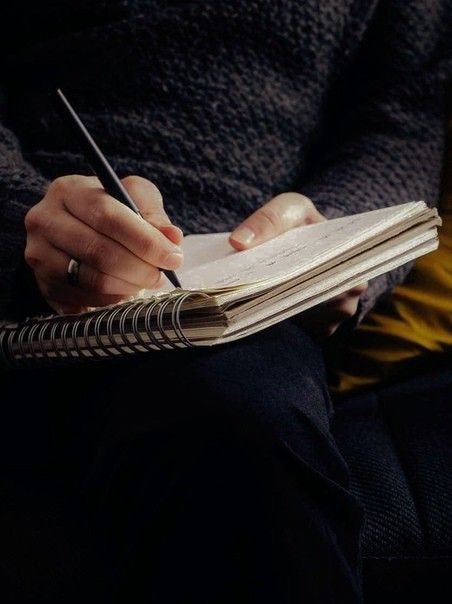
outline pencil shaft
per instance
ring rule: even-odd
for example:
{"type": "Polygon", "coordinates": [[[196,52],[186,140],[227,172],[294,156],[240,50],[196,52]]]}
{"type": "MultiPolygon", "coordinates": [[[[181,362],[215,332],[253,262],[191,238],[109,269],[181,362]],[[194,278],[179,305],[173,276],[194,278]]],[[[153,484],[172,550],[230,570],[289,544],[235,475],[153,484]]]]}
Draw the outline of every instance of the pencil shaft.
{"type": "MultiPolygon", "coordinates": [[[[140,212],[130,195],[102,152],[73,108],[61,90],[57,89],[57,96],[64,115],[67,122],[78,141],[88,162],[107,193],[111,196],[130,208],[137,214],[141,216],[140,212]]],[[[182,287],[174,271],[164,270],[163,272],[175,287],[182,287]]]]}

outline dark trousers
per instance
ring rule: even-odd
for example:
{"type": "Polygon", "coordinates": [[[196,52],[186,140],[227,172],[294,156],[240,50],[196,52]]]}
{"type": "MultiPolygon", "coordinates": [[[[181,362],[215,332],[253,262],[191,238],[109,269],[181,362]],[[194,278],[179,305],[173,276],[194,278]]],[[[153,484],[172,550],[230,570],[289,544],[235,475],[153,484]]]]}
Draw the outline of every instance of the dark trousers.
{"type": "MultiPolygon", "coordinates": [[[[61,524],[67,524],[65,548],[80,550],[77,569],[66,594],[63,582],[58,600],[67,602],[85,595],[107,602],[206,603],[354,603],[360,601],[359,540],[362,521],[362,508],[348,490],[348,471],[329,429],[333,411],[327,392],[321,351],[297,325],[287,322],[234,344],[209,349],[154,353],[111,363],[2,374],[2,451],[2,477],[11,505],[30,513],[37,502],[27,494],[27,481],[32,483],[38,500],[46,489],[63,509],[61,524]]],[[[58,557],[58,547],[47,540],[44,532],[33,542],[38,558],[58,557]]],[[[10,580],[10,589],[25,589],[10,580]]],[[[20,576],[27,583],[26,567],[20,576]]]]}

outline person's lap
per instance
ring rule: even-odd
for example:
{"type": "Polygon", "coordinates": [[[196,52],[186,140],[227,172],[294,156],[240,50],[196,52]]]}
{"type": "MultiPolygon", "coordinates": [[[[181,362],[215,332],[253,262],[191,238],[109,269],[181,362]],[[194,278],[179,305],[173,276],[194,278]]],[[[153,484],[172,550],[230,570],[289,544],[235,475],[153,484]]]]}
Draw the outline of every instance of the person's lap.
{"type": "Polygon", "coordinates": [[[92,440],[97,447],[99,440],[118,440],[130,438],[164,425],[214,414],[239,415],[244,426],[248,417],[251,424],[268,430],[277,427],[275,415],[286,413],[291,404],[303,411],[322,432],[328,433],[332,410],[327,395],[321,397],[321,405],[316,394],[324,389],[323,362],[319,348],[297,327],[288,322],[257,335],[227,346],[193,350],[158,352],[128,357],[121,360],[80,365],[76,364],[56,369],[51,366],[1,373],[3,408],[3,444],[8,443],[9,455],[2,458],[32,464],[47,460],[46,454],[72,446],[72,439],[83,441],[82,446],[87,447],[92,440]]]}
{"type": "Polygon", "coordinates": [[[18,470],[57,462],[70,480],[79,519],[89,520],[106,581],[115,590],[132,584],[144,594],[174,602],[182,587],[169,582],[174,571],[184,585],[186,601],[212,598],[212,591],[222,586],[225,601],[235,593],[289,602],[303,590],[315,597],[342,589],[344,602],[357,599],[356,563],[361,516],[359,507],[347,491],[347,471],[329,430],[332,411],[326,390],[321,350],[294,324],[288,322],[232,345],[200,350],[149,354],[106,364],[16,374],[5,378],[11,392],[7,406],[8,433],[3,442],[3,461],[14,460],[18,470]],[[331,566],[325,586],[314,578],[326,557],[331,566]],[[152,569],[152,587],[146,581],[148,564],[152,569]]]}

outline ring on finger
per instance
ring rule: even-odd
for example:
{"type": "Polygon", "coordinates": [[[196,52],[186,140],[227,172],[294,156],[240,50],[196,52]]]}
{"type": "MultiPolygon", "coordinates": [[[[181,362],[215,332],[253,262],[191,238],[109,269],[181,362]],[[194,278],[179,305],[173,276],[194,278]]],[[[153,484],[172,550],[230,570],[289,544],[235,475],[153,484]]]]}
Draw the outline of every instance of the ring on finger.
{"type": "Polygon", "coordinates": [[[79,274],[81,262],[77,259],[71,258],[68,265],[67,270],[67,281],[71,286],[76,287],[80,287],[79,278],[79,274]]]}

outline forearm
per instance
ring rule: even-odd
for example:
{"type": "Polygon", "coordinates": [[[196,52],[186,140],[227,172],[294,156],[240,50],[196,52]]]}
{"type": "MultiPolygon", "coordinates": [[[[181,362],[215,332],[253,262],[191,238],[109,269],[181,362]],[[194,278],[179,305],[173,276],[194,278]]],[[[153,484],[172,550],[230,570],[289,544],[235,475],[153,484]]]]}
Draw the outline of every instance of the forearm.
{"type": "Polygon", "coordinates": [[[19,142],[13,133],[5,127],[0,124],[0,318],[6,318],[10,313],[11,307],[15,305],[12,300],[14,291],[25,293],[23,286],[17,284],[18,272],[25,246],[25,238],[24,217],[29,208],[37,202],[43,195],[47,187],[47,180],[25,161],[21,153],[19,142]]]}

